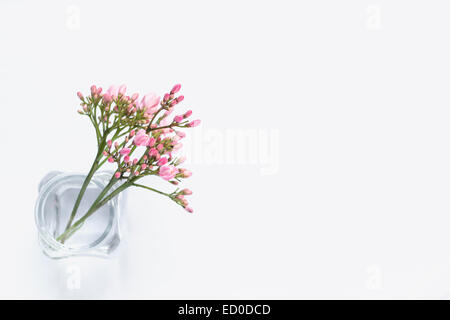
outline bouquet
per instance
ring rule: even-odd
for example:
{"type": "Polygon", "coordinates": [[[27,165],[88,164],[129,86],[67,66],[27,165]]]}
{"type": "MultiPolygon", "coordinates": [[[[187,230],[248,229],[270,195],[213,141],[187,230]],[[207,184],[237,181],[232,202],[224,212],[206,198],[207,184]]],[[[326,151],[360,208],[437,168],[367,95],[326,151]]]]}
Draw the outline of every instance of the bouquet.
{"type": "Polygon", "coordinates": [[[137,187],[152,191],[167,197],[192,214],[193,210],[185,197],[192,194],[191,190],[177,187],[172,193],[166,193],[141,183],[142,178],[153,175],[158,176],[176,186],[184,179],[188,178],[193,174],[188,170],[179,166],[185,161],[185,157],[176,155],[182,147],[181,141],[186,135],[182,130],[200,125],[200,120],[188,120],[192,114],[191,110],[171,116],[176,106],[184,100],[184,95],[178,95],[182,85],[178,84],[161,98],[153,93],[149,93],[140,98],[138,92],[127,96],[125,85],[109,87],[104,94],[101,87],[91,86],[90,95],[85,96],[80,92],[76,93],[81,101],[81,108],[78,113],[88,118],[91,122],[95,131],[96,141],[98,149],[91,167],[80,189],[66,226],[56,240],[63,243],[77,231],[89,217],[93,215],[100,208],[129,187],[137,187]],[[106,163],[114,164],[114,171],[109,181],[87,211],[79,216],[78,210],[80,203],[93,176],[106,163]]]}

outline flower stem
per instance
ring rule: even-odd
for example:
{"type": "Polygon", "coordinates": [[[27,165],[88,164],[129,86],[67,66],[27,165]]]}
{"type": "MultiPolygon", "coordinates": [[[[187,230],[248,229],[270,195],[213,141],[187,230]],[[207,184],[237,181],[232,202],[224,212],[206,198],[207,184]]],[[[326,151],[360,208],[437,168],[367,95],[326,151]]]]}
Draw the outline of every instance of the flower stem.
{"type": "Polygon", "coordinates": [[[105,143],[104,139],[103,139],[99,147],[99,149],[93,164],[90,170],[83,183],[72,210],[69,220],[66,226],[65,231],[70,228],[73,221],[75,217],[80,204],[86,190],[94,174],[100,166],[99,165],[99,161],[102,155],[102,151],[105,147],[105,143]]]}
{"type": "Polygon", "coordinates": [[[104,196],[106,193],[114,184],[118,180],[113,177],[113,178],[110,182],[104,189],[88,211],[87,211],[85,215],[78,220],[70,227],[65,230],[57,239],[57,241],[61,241],[63,243],[79,228],[84,221],[88,218],[96,211],[114,197],[127,188],[133,184],[131,182],[127,182],[123,184],[108,195],[102,200],[100,196],[104,196]]]}

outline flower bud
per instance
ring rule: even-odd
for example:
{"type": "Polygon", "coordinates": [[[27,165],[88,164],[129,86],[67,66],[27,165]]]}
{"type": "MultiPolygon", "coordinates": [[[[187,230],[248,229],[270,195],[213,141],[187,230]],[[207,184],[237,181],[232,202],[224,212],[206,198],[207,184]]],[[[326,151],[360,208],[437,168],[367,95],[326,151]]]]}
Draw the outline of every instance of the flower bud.
{"type": "Polygon", "coordinates": [[[174,94],[180,91],[181,87],[181,86],[180,84],[176,84],[172,89],[170,93],[173,94],[174,94]]]}
{"type": "Polygon", "coordinates": [[[166,93],[163,98],[163,101],[166,102],[170,99],[170,95],[167,93],[166,93]]]}
{"type": "Polygon", "coordinates": [[[174,117],[174,122],[178,123],[182,121],[183,120],[183,116],[179,115],[174,117]]]}
{"type": "Polygon", "coordinates": [[[199,125],[200,125],[201,121],[202,120],[195,120],[191,122],[187,125],[190,127],[195,127],[199,125]]]}
{"type": "Polygon", "coordinates": [[[183,116],[185,118],[186,118],[192,115],[192,110],[188,110],[183,116]]]}
{"type": "Polygon", "coordinates": [[[180,193],[184,195],[192,195],[192,191],[189,189],[186,188],[182,190],[181,191],[180,193]]]}

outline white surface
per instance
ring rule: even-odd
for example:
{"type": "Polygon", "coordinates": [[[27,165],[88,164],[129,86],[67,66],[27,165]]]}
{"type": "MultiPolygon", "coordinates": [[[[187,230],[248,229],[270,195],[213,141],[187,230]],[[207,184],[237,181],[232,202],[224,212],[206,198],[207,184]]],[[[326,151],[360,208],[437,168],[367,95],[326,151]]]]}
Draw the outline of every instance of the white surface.
{"type": "Polygon", "coordinates": [[[448,1],[149,1],[73,1],[2,1],[0,5],[0,53],[1,149],[0,298],[448,298],[450,290],[450,198],[450,62],[448,1]],[[193,189],[192,203],[196,212],[192,216],[165,199],[144,190],[130,191],[127,217],[131,232],[116,260],[74,259],[54,262],[42,255],[37,244],[33,213],[39,180],[50,170],[88,171],[95,149],[94,135],[89,122],[76,114],[78,89],[86,93],[92,83],[105,87],[126,82],[131,91],[163,93],[179,81],[186,97],[180,109],[191,107],[204,124],[197,130],[189,131],[191,145],[186,149],[194,176],[184,185],[193,189]],[[245,144],[246,139],[228,140],[229,136],[248,129],[260,135],[253,144],[245,144]]]}

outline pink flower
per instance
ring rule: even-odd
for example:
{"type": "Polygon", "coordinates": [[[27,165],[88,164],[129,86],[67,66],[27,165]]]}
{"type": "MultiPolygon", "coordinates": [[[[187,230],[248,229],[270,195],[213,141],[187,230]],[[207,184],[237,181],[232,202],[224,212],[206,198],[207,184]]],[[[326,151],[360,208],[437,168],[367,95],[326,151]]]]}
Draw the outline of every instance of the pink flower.
{"type": "Polygon", "coordinates": [[[164,158],[160,158],[160,159],[157,163],[158,166],[162,166],[166,164],[168,161],[168,159],[163,157],[164,158]]]}
{"type": "Polygon", "coordinates": [[[155,148],[151,148],[149,151],[149,156],[153,157],[151,156],[155,157],[160,154],[158,152],[155,148]]]}
{"type": "Polygon", "coordinates": [[[150,137],[149,141],[148,142],[147,146],[152,147],[153,147],[156,141],[157,140],[153,137],[150,137]]]}
{"type": "Polygon", "coordinates": [[[164,147],[162,144],[158,144],[157,149],[158,151],[162,151],[164,147]]]}
{"type": "Polygon", "coordinates": [[[141,107],[142,107],[147,110],[149,110],[153,108],[159,104],[160,98],[160,97],[153,93],[149,93],[145,95],[144,96],[141,101],[141,107]]]}
{"type": "Polygon", "coordinates": [[[108,157],[108,162],[112,163],[113,161],[114,163],[114,158],[110,157],[109,159],[108,157]]]}
{"type": "Polygon", "coordinates": [[[185,210],[188,211],[189,213],[193,213],[193,209],[187,206],[186,205],[185,210]]]}
{"type": "Polygon", "coordinates": [[[134,139],[134,144],[138,146],[144,146],[148,143],[150,138],[149,137],[146,133],[144,129],[140,129],[137,133],[134,139]]]}
{"type": "Polygon", "coordinates": [[[181,87],[181,84],[176,84],[172,89],[170,93],[173,94],[174,94],[180,91],[181,87]]]}
{"type": "Polygon", "coordinates": [[[110,95],[113,99],[116,98],[117,98],[119,91],[119,87],[117,85],[113,85],[108,88],[106,93],[110,95]]]}
{"type": "Polygon", "coordinates": [[[164,179],[168,181],[174,178],[178,172],[178,170],[175,166],[171,165],[167,165],[159,168],[159,175],[164,179]]]}
{"type": "Polygon", "coordinates": [[[194,127],[198,126],[201,122],[201,120],[195,120],[191,122],[187,125],[190,127],[194,127]]]}
{"type": "Polygon", "coordinates": [[[186,133],[180,131],[176,133],[178,137],[179,136],[180,138],[184,138],[186,135],[186,133]]]}
{"type": "Polygon", "coordinates": [[[81,92],[77,92],[77,95],[82,101],[84,97],[83,96],[81,92]]]}
{"type": "Polygon", "coordinates": [[[183,116],[185,118],[186,118],[192,115],[192,110],[188,110],[183,116]]]}
{"type": "Polygon", "coordinates": [[[115,178],[118,179],[121,177],[121,173],[120,172],[116,172],[115,174],[115,178]]]}
{"type": "Polygon", "coordinates": [[[92,85],[90,89],[91,91],[91,95],[93,95],[97,94],[97,87],[94,85],[92,85]]]}
{"type": "Polygon", "coordinates": [[[131,150],[130,148],[122,148],[119,153],[122,155],[129,155],[129,154],[131,150]]]}
{"type": "Polygon", "coordinates": [[[143,163],[141,166],[141,169],[144,170],[147,168],[147,164],[143,163]]]}
{"type": "Polygon", "coordinates": [[[127,154],[124,158],[124,162],[129,162],[130,159],[128,155],[127,154]]]}
{"type": "Polygon", "coordinates": [[[179,96],[176,100],[177,100],[177,103],[179,103],[183,101],[184,100],[184,96],[183,95],[179,96]]]}

